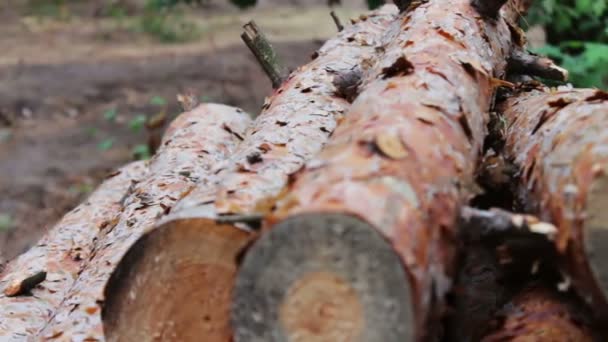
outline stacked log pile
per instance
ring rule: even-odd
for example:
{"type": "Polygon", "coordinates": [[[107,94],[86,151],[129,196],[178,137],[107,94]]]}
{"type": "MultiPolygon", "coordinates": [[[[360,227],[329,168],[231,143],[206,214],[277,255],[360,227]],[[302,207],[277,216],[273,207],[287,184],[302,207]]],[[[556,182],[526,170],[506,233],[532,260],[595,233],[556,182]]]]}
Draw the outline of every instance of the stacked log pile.
{"type": "Polygon", "coordinates": [[[608,129],[608,93],[593,89],[550,89],[537,82],[510,83],[535,76],[563,81],[568,73],[548,59],[526,53],[524,36],[517,23],[530,0],[430,0],[426,1],[397,1],[343,25],[333,14],[339,33],[314,54],[311,62],[287,75],[270,45],[254,22],[246,25],[243,38],[273,82],[274,91],[255,120],[237,108],[210,104],[189,107],[169,128],[152,160],[131,164],[113,174],[85,203],[67,215],[34,248],[10,263],[0,276],[0,340],[116,341],[530,341],[595,341],[608,337],[602,322],[608,321],[608,217],[602,211],[607,205],[605,133],[608,129]],[[483,210],[499,203],[503,209],[483,210]]]}

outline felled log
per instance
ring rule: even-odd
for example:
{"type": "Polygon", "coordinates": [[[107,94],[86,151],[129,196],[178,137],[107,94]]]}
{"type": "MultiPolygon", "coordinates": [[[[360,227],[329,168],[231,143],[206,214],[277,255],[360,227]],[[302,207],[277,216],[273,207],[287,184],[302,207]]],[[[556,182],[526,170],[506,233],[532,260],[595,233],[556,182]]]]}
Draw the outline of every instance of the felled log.
{"type": "Polygon", "coordinates": [[[438,322],[443,312],[444,297],[451,284],[455,246],[455,223],[460,208],[468,199],[476,162],[479,157],[496,76],[502,76],[506,66],[506,58],[519,42],[513,42],[510,27],[523,9],[518,1],[510,1],[495,18],[483,17],[467,0],[454,1],[438,0],[417,3],[402,14],[401,28],[386,47],[382,60],[373,68],[374,79],[359,96],[321,154],[308,163],[303,171],[297,174],[269,223],[279,222],[255,243],[246,255],[237,277],[232,317],[237,341],[341,340],[392,341],[420,341],[440,334],[438,322]]]}
{"type": "Polygon", "coordinates": [[[238,260],[242,252],[256,233],[250,228],[259,224],[259,215],[267,211],[286,184],[289,176],[320,150],[350,105],[346,93],[354,95],[359,77],[375,57],[375,49],[381,33],[397,14],[394,6],[388,6],[372,13],[358,23],[344,28],[336,38],[330,40],[315,54],[312,62],[294,71],[285,83],[266,102],[263,110],[228,163],[215,167],[217,182],[213,185],[198,187],[180,201],[169,217],[155,230],[138,241],[120,263],[106,291],[108,300],[104,313],[104,326],[109,339],[148,340],[156,336],[163,340],[199,341],[203,335],[207,341],[229,341],[232,335],[228,320],[231,294],[238,260]],[[165,299],[166,290],[173,294],[171,302],[165,299]]]}
{"type": "Polygon", "coordinates": [[[518,195],[528,212],[537,213],[543,219],[554,223],[557,228],[555,245],[560,256],[560,265],[564,268],[574,287],[587,303],[591,304],[599,319],[608,319],[608,305],[606,300],[608,293],[608,220],[607,214],[608,186],[607,168],[608,164],[608,93],[596,89],[550,91],[545,89],[525,92],[507,100],[500,107],[508,125],[506,138],[505,153],[520,169],[518,195]]]}
{"type": "Polygon", "coordinates": [[[245,131],[251,120],[247,114],[237,108],[213,104],[205,104],[179,116],[168,128],[158,152],[149,163],[149,175],[134,186],[129,196],[124,201],[125,205],[121,216],[109,225],[97,240],[91,253],[71,287],[66,290],[59,307],[55,310],[38,335],[38,338],[63,341],[104,340],[100,315],[104,300],[103,291],[108,280],[117,263],[132,244],[147,230],[152,229],[159,218],[167,214],[178,200],[186,195],[195,185],[210,182],[214,175],[209,171],[213,165],[223,160],[234,151],[235,146],[241,141],[245,131]]]}
{"type": "Polygon", "coordinates": [[[128,194],[130,187],[144,177],[147,168],[143,162],[135,162],[118,170],[110,175],[85,202],[67,214],[32,248],[8,264],[1,276],[0,285],[0,341],[20,341],[35,335],[45,325],[64,298],[66,294],[91,256],[96,240],[114,224],[122,211],[124,197],[128,194]],[[38,276],[37,282],[25,283],[38,276]],[[40,277],[44,273],[44,280],[40,277]]]}
{"type": "Polygon", "coordinates": [[[591,324],[588,319],[588,314],[582,310],[580,304],[564,294],[559,293],[556,289],[551,289],[541,286],[530,286],[519,293],[495,315],[494,319],[498,320],[496,329],[488,334],[480,340],[486,342],[511,341],[517,342],[538,341],[555,341],[584,342],[599,341],[598,337],[593,334],[591,324]]]}

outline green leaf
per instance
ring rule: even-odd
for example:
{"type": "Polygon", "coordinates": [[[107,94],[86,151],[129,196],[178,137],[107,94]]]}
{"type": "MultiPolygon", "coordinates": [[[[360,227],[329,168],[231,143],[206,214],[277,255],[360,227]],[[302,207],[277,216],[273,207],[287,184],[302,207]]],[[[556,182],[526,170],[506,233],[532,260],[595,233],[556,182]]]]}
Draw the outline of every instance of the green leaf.
{"type": "Polygon", "coordinates": [[[212,98],[211,97],[207,95],[204,95],[200,97],[200,101],[204,103],[211,102],[212,100],[212,98]]]}
{"type": "Polygon", "coordinates": [[[117,115],[117,111],[116,108],[112,108],[105,111],[104,110],[103,116],[105,120],[109,121],[113,121],[115,120],[117,115]]]}
{"type": "Polygon", "coordinates": [[[14,223],[13,219],[11,215],[6,213],[0,213],[0,232],[6,232],[14,228],[14,223]]]}
{"type": "Polygon", "coordinates": [[[113,147],[114,141],[114,139],[113,138],[109,138],[100,142],[97,147],[98,147],[98,149],[102,151],[106,151],[113,147]]]}
{"type": "Polygon", "coordinates": [[[87,135],[91,137],[95,137],[98,133],[98,129],[95,127],[88,127],[86,130],[87,135]]]}
{"type": "Polygon", "coordinates": [[[155,96],[151,98],[150,103],[151,105],[162,106],[166,105],[167,103],[166,99],[160,96],[155,96]]]}
{"type": "Polygon", "coordinates": [[[151,153],[149,148],[148,145],[144,144],[138,144],[140,145],[136,145],[133,149],[132,152],[135,158],[139,160],[149,159],[151,157],[151,153]]]}
{"type": "Polygon", "coordinates": [[[141,130],[144,126],[147,120],[147,119],[146,115],[142,114],[138,114],[132,119],[131,120],[128,125],[131,130],[137,132],[141,130]]]}

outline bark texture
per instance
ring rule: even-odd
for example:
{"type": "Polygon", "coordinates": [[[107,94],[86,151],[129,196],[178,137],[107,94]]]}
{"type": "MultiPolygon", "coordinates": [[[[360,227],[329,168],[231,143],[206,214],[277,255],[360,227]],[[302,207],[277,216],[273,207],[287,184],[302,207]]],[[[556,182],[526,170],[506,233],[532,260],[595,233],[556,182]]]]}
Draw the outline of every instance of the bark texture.
{"type": "Polygon", "coordinates": [[[567,297],[553,290],[538,286],[527,288],[515,296],[495,317],[502,322],[497,329],[480,340],[484,342],[511,341],[517,342],[536,341],[554,341],[585,342],[598,341],[597,337],[592,334],[591,327],[577,304],[567,297]]]}
{"type": "Polygon", "coordinates": [[[376,47],[384,30],[397,15],[395,6],[385,6],[342,30],[337,37],[328,41],[315,54],[313,61],[293,72],[288,80],[267,100],[262,111],[230,159],[213,167],[213,182],[198,186],[179,202],[170,215],[161,222],[160,226],[137,243],[119,267],[121,274],[137,274],[137,280],[129,276],[114,276],[110,287],[117,289],[109,302],[106,326],[109,336],[127,335],[135,339],[145,339],[155,335],[170,336],[173,332],[182,338],[195,340],[204,331],[210,339],[221,341],[229,340],[232,334],[228,318],[231,293],[239,255],[255,234],[248,228],[252,225],[251,214],[267,213],[292,174],[321,149],[350,105],[342,93],[349,86],[356,85],[360,76],[377,56],[376,47]],[[215,270],[213,274],[202,272],[190,278],[190,282],[198,282],[205,291],[188,292],[190,301],[197,303],[196,310],[187,311],[187,305],[179,301],[158,305],[159,310],[149,308],[150,299],[157,296],[160,283],[182,284],[179,280],[193,267],[215,270]],[[181,235],[197,242],[200,254],[183,262],[190,268],[172,269],[169,264],[177,260],[186,260],[180,254],[185,245],[175,237],[181,235]],[[199,317],[206,317],[205,324],[164,326],[157,322],[170,319],[176,310],[199,317]],[[154,256],[161,254],[173,256],[154,261],[154,256]],[[139,294],[136,298],[128,297],[132,290],[139,294]]]}
{"type": "Polygon", "coordinates": [[[187,113],[180,115],[169,127],[158,152],[149,163],[149,176],[135,185],[131,193],[125,200],[125,207],[119,219],[108,227],[104,234],[98,240],[86,266],[79,274],[73,285],[69,289],[59,307],[40,333],[38,337],[61,341],[104,340],[101,322],[101,310],[104,300],[103,291],[109,278],[117,263],[133,243],[147,230],[152,229],[159,218],[168,213],[176,202],[187,194],[197,183],[204,184],[210,180],[212,166],[228,157],[242,138],[250,122],[249,116],[240,109],[222,105],[204,104],[187,113]]]}
{"type": "Polygon", "coordinates": [[[145,162],[136,162],[126,166],[111,174],[85,202],[67,214],[34,246],[9,264],[2,274],[0,286],[3,290],[14,281],[19,282],[40,272],[46,272],[46,279],[32,290],[30,296],[7,297],[4,293],[0,293],[0,341],[20,341],[30,338],[43,328],[63,299],[88,261],[99,238],[110,227],[114,225],[123,208],[123,199],[128,193],[131,185],[143,178],[147,170],[145,162]]]}
{"type": "MultiPolygon", "coordinates": [[[[391,30],[387,33],[396,35],[384,49],[386,53],[372,71],[373,79],[355,101],[346,118],[337,129],[321,154],[308,163],[303,171],[297,174],[271,223],[305,212],[338,212],[352,214],[373,225],[389,240],[401,258],[411,280],[412,298],[416,321],[416,340],[422,340],[432,333],[425,327],[443,311],[441,303],[451,283],[456,232],[454,228],[460,206],[465,203],[470,194],[467,188],[473,181],[474,166],[480,154],[495,77],[503,76],[506,60],[514,46],[509,28],[518,15],[519,2],[510,2],[496,21],[482,19],[468,0],[440,1],[422,3],[402,16],[398,33],[391,30]]],[[[248,253],[245,261],[256,258],[255,253],[248,253]]]]}
{"type": "Polygon", "coordinates": [[[581,296],[594,307],[594,312],[601,317],[607,318],[608,269],[604,266],[608,257],[607,251],[608,219],[606,213],[608,186],[606,172],[608,164],[608,93],[592,89],[578,90],[535,90],[523,93],[508,100],[500,108],[508,123],[505,152],[520,168],[519,198],[526,206],[527,211],[539,214],[540,218],[554,223],[557,228],[555,244],[559,253],[562,257],[560,261],[581,296]]]}
{"type": "MultiPolygon", "coordinates": [[[[187,208],[197,208],[195,217],[258,212],[267,212],[286,185],[290,175],[297,171],[321,149],[341,121],[350,104],[340,93],[338,86],[344,76],[353,73],[364,73],[377,57],[376,49],[382,33],[397,14],[395,6],[387,5],[371,13],[355,24],[347,27],[315,53],[312,62],[294,71],[285,83],[266,100],[262,111],[249,130],[245,139],[227,163],[215,169],[222,181],[219,190],[199,187],[189,196],[180,202],[177,209],[184,210],[184,215],[189,216],[187,208]]],[[[347,84],[356,84],[360,78],[356,77],[347,84]]]]}

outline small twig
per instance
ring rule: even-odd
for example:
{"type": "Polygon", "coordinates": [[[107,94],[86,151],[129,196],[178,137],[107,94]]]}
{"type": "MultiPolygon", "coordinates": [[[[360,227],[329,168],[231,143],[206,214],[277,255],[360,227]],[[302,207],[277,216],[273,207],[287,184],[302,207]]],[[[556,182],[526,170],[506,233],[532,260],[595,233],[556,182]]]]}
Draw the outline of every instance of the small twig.
{"type": "Polygon", "coordinates": [[[254,55],[271,81],[274,89],[278,88],[287,77],[285,70],[281,65],[274,49],[260,29],[254,21],[251,21],[243,26],[244,30],[243,34],[241,36],[242,39],[254,55]]]}
{"type": "Polygon", "coordinates": [[[341,32],[344,28],[344,26],[342,24],[340,19],[335,12],[336,11],[331,11],[330,14],[337,28],[338,32],[341,32]]]}
{"type": "Polygon", "coordinates": [[[4,294],[8,297],[18,296],[19,295],[28,293],[31,290],[36,286],[46,280],[47,273],[44,271],[39,271],[24,277],[20,277],[10,282],[8,286],[4,290],[4,294]]]}
{"type": "Polygon", "coordinates": [[[549,223],[541,221],[532,215],[516,214],[500,209],[482,210],[469,207],[464,207],[461,211],[461,230],[464,235],[474,240],[481,240],[491,238],[509,236],[515,237],[524,235],[537,234],[552,240],[557,232],[557,228],[553,225],[549,223]]]}
{"type": "Polygon", "coordinates": [[[509,72],[512,73],[530,75],[553,80],[562,81],[566,81],[569,75],[567,70],[556,65],[550,58],[539,56],[523,50],[516,50],[511,55],[508,62],[509,64],[509,72]]]}
{"type": "Polygon", "coordinates": [[[471,4],[483,17],[491,19],[497,19],[499,14],[502,7],[508,0],[471,0],[471,4]]]}
{"type": "Polygon", "coordinates": [[[183,92],[185,93],[180,93],[177,95],[177,99],[181,106],[183,111],[186,112],[193,110],[194,108],[198,106],[199,102],[198,98],[193,90],[188,89],[183,92]]]}
{"type": "Polygon", "coordinates": [[[260,214],[253,214],[247,215],[236,214],[232,215],[223,215],[216,218],[216,222],[219,224],[229,224],[240,223],[255,224],[259,224],[263,220],[264,216],[260,214]]]}

